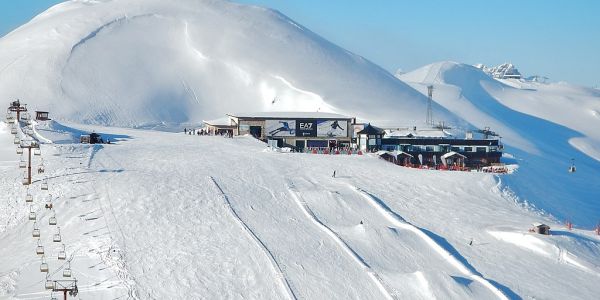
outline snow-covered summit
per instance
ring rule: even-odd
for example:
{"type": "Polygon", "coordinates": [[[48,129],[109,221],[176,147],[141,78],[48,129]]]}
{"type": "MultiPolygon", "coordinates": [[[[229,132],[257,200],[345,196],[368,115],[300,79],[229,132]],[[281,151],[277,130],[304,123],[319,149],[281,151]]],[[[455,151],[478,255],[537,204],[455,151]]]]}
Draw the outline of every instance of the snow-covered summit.
{"type": "Polygon", "coordinates": [[[504,63],[500,65],[493,67],[487,67],[482,64],[478,64],[474,66],[480,69],[494,78],[501,79],[521,79],[522,77],[521,73],[518,70],[512,63],[504,63]]]}
{"type": "Polygon", "coordinates": [[[0,40],[0,99],[19,98],[36,108],[50,111],[54,118],[84,123],[133,127],[170,123],[181,124],[222,117],[227,111],[310,111],[333,112],[381,121],[402,118],[415,121],[416,112],[424,111],[426,98],[376,65],[331,43],[276,11],[224,1],[194,0],[165,1],[155,0],[108,0],[104,1],[67,1],[48,10],[0,40]]]}

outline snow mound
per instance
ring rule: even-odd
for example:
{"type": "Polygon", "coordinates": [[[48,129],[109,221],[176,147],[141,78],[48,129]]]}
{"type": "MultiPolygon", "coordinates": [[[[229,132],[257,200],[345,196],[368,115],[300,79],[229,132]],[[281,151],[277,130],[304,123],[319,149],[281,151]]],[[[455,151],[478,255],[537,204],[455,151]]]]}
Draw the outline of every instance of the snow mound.
{"type": "MultiPolygon", "coordinates": [[[[425,109],[425,97],[374,64],[331,43],[276,11],[224,1],[196,0],[167,1],[151,0],[136,0],[108,1],[68,1],[53,7],[0,40],[0,99],[19,98],[34,108],[49,110],[54,118],[81,123],[150,128],[157,126],[195,123],[219,117],[230,111],[316,111],[341,113],[379,122],[401,119],[413,124],[425,109]],[[365,100],[370,104],[366,110],[365,100]]],[[[445,114],[445,120],[453,119],[451,114],[445,114]]]]}

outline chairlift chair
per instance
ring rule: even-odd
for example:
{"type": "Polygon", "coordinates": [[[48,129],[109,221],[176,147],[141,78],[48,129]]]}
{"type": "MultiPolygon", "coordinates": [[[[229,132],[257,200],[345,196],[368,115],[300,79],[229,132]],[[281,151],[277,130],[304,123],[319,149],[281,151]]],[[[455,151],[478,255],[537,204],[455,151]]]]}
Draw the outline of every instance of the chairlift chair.
{"type": "Polygon", "coordinates": [[[44,173],[45,170],[44,161],[42,157],[39,167],[38,165],[38,174],[44,173]]]}
{"type": "Polygon", "coordinates": [[[68,262],[67,266],[63,271],[63,277],[69,277],[69,279],[72,275],[71,266],[70,267],[70,262],[68,262]]]}
{"type": "Polygon", "coordinates": [[[45,259],[45,256],[42,256],[42,262],[40,266],[40,271],[43,272],[47,273],[49,270],[48,264],[47,263],[45,259]]]}
{"type": "Polygon", "coordinates": [[[30,206],[29,219],[30,220],[34,220],[35,222],[37,215],[36,217],[36,213],[33,211],[33,207],[30,206]]]}
{"type": "Polygon", "coordinates": [[[29,185],[29,180],[27,176],[25,176],[22,180],[22,184],[25,185],[29,185]]]}
{"type": "Polygon", "coordinates": [[[574,159],[571,159],[571,165],[568,170],[569,173],[573,173],[576,172],[576,168],[574,164],[574,159]]]}
{"type": "Polygon", "coordinates": [[[57,227],[57,233],[53,235],[53,242],[60,242],[62,241],[60,231],[60,227],[57,227]]]}
{"type": "Polygon", "coordinates": [[[17,129],[13,127],[12,129],[11,127],[11,134],[15,135],[16,133],[17,135],[17,129]]]}
{"type": "Polygon", "coordinates": [[[34,151],[34,155],[36,156],[40,156],[41,154],[41,149],[39,148],[35,148],[34,151]]]}
{"type": "Polygon", "coordinates": [[[29,203],[33,202],[33,197],[31,193],[30,195],[29,191],[26,196],[26,202],[29,203]]]}
{"type": "Polygon", "coordinates": [[[61,249],[58,253],[58,260],[65,260],[67,255],[66,254],[66,247],[64,243],[62,245],[62,251],[61,249]]]}
{"type": "Polygon", "coordinates": [[[53,216],[49,218],[49,225],[57,225],[57,221],[55,213],[54,214],[53,216]]]}
{"type": "Polygon", "coordinates": [[[54,208],[53,207],[52,199],[52,195],[51,194],[47,197],[49,198],[46,200],[45,208],[50,209],[54,208]]]}
{"type": "Polygon", "coordinates": [[[36,249],[36,254],[39,255],[44,255],[45,251],[44,253],[44,247],[41,243],[41,241],[38,237],[38,243],[36,249]]]}
{"type": "Polygon", "coordinates": [[[41,234],[39,227],[37,224],[37,222],[34,222],[33,230],[32,232],[32,236],[35,238],[39,238],[41,234]]]}
{"type": "Polygon", "coordinates": [[[47,180],[44,180],[41,185],[41,190],[48,190],[48,185],[47,180]]]}
{"type": "Polygon", "coordinates": [[[49,280],[49,276],[48,274],[46,275],[45,288],[49,290],[53,290],[55,288],[54,281],[50,279],[49,280]]]}
{"type": "Polygon", "coordinates": [[[52,291],[50,300],[58,300],[58,298],[54,295],[54,291],[53,293],[52,291]]]}
{"type": "Polygon", "coordinates": [[[20,144],[21,141],[19,137],[15,137],[14,140],[14,144],[20,144]]]}
{"type": "Polygon", "coordinates": [[[25,160],[21,160],[19,164],[19,168],[26,168],[27,166],[27,162],[25,160]]]}
{"type": "Polygon", "coordinates": [[[17,146],[16,151],[17,154],[23,154],[23,148],[22,148],[19,146],[17,146]]]}

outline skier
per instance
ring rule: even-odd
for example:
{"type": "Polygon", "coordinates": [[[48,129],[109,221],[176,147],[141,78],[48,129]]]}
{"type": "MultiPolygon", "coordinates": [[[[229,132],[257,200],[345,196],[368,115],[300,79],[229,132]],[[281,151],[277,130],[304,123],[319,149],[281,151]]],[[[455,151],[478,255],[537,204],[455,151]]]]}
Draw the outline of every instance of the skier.
{"type": "Polygon", "coordinates": [[[472,237],[469,243],[470,246],[472,246],[473,242],[473,238],[472,237]]]}
{"type": "Polygon", "coordinates": [[[336,170],[334,170],[333,173],[332,177],[335,178],[336,176],[336,170]]]}
{"type": "Polygon", "coordinates": [[[184,134],[187,134],[187,128],[184,128],[184,134]]]}
{"type": "Polygon", "coordinates": [[[332,137],[336,135],[335,133],[337,129],[343,131],[343,129],[339,124],[337,120],[330,125],[331,129],[327,132],[327,136],[332,137]]]}
{"type": "Polygon", "coordinates": [[[288,122],[284,121],[280,121],[278,122],[282,124],[282,126],[269,132],[269,133],[272,137],[281,132],[287,131],[288,133],[292,134],[295,129],[290,128],[288,122]]]}

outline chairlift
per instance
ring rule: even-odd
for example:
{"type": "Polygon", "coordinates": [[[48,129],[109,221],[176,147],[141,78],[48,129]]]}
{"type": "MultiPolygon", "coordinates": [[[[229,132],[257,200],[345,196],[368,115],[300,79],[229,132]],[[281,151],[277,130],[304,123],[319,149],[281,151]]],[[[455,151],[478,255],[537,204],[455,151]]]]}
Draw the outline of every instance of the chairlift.
{"type": "Polygon", "coordinates": [[[39,148],[35,148],[34,151],[34,155],[36,156],[40,156],[41,154],[41,149],[39,148]]]}
{"type": "Polygon", "coordinates": [[[47,180],[44,180],[41,184],[41,190],[48,190],[48,184],[47,180]]]}
{"type": "Polygon", "coordinates": [[[20,160],[19,164],[19,168],[26,168],[27,166],[27,162],[24,160],[20,160]]]}
{"type": "Polygon", "coordinates": [[[41,243],[41,241],[38,237],[38,243],[36,249],[36,254],[39,255],[44,255],[45,251],[44,253],[44,247],[41,243]]]}
{"type": "Polygon", "coordinates": [[[57,227],[57,233],[53,235],[53,242],[60,242],[62,241],[60,231],[60,227],[57,227]]]}
{"type": "Polygon", "coordinates": [[[571,161],[571,165],[568,170],[569,173],[573,173],[576,172],[576,168],[574,164],[574,160],[572,157],[571,161]]]}
{"type": "Polygon", "coordinates": [[[36,212],[33,211],[33,207],[31,206],[30,205],[29,220],[34,220],[35,222],[37,215],[36,217],[36,212]]]}
{"type": "Polygon", "coordinates": [[[38,174],[41,174],[45,172],[45,168],[43,162],[38,166],[38,174]]]}
{"type": "Polygon", "coordinates": [[[49,290],[53,290],[55,287],[54,281],[50,279],[49,278],[49,274],[46,275],[45,288],[49,290]]]}
{"type": "Polygon", "coordinates": [[[11,127],[11,134],[16,135],[17,133],[17,129],[13,127],[12,129],[11,127]]]}
{"type": "Polygon", "coordinates": [[[62,250],[59,251],[58,256],[58,260],[65,260],[66,258],[66,247],[64,243],[62,245],[62,250]]]}
{"type": "Polygon", "coordinates": [[[14,140],[14,144],[20,144],[21,140],[19,137],[15,137],[14,140]]]}
{"type": "Polygon", "coordinates": [[[57,225],[57,221],[55,213],[54,214],[53,216],[49,218],[49,225],[57,225]]]}
{"type": "Polygon", "coordinates": [[[23,148],[22,148],[19,146],[17,146],[16,151],[17,154],[23,154],[23,148]]]}
{"type": "Polygon", "coordinates": [[[42,256],[42,262],[40,266],[40,272],[44,272],[47,273],[49,272],[49,268],[47,263],[45,259],[45,256],[42,256]]]}
{"type": "Polygon", "coordinates": [[[33,197],[31,193],[30,195],[29,191],[26,196],[26,203],[29,203],[33,202],[33,197]]]}
{"type": "Polygon", "coordinates": [[[63,277],[69,277],[69,279],[72,275],[71,266],[69,261],[67,265],[67,266],[63,271],[63,277]]]}
{"type": "Polygon", "coordinates": [[[33,230],[32,232],[32,236],[35,238],[39,238],[41,234],[40,235],[40,230],[38,224],[37,226],[37,222],[34,222],[33,230]]]}
{"type": "Polygon", "coordinates": [[[29,180],[27,176],[25,176],[22,180],[22,184],[25,185],[29,185],[29,180]]]}
{"type": "Polygon", "coordinates": [[[58,298],[54,295],[54,291],[53,293],[52,291],[50,300],[58,300],[58,298]]]}
{"type": "Polygon", "coordinates": [[[45,208],[50,209],[54,208],[53,207],[52,199],[52,195],[50,194],[47,199],[45,204],[45,208]]]}

